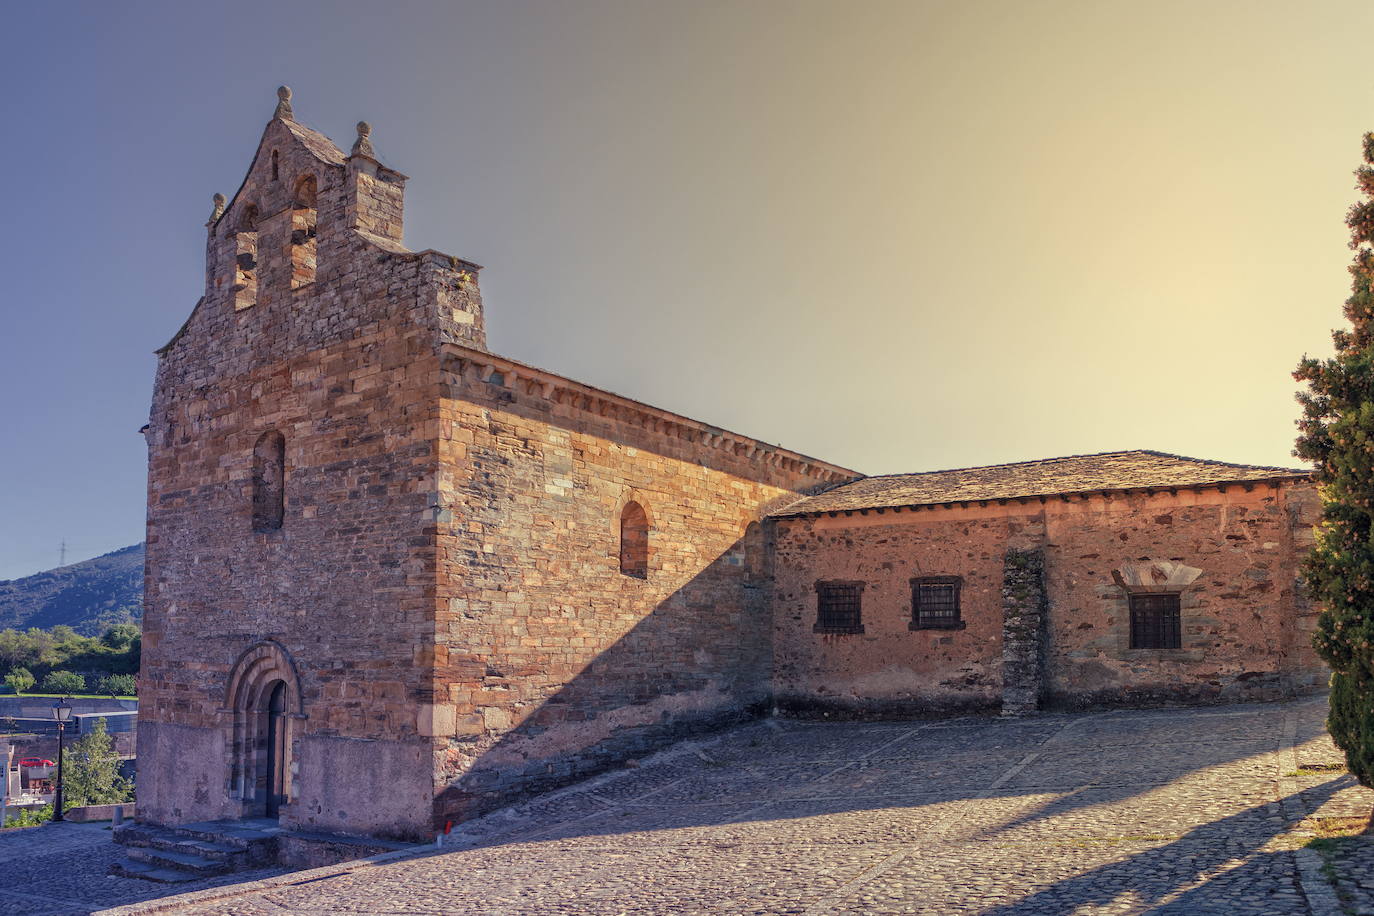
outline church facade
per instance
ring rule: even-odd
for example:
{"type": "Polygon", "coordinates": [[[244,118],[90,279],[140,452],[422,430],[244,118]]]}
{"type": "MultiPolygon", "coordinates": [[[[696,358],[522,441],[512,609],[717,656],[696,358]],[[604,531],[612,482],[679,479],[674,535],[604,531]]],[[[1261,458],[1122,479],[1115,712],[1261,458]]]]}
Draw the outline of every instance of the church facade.
{"type": "Polygon", "coordinates": [[[1325,675],[1307,643],[1315,613],[1297,589],[1297,570],[1318,506],[1308,474],[1135,451],[930,474],[871,477],[496,355],[486,348],[478,265],[433,250],[411,251],[401,243],[405,176],[379,162],[364,123],[349,153],[297,121],[284,88],[242,186],[230,201],[218,196],[207,230],[206,293],[160,355],[150,420],[147,560],[139,744],[138,819],[157,824],[268,816],[291,829],[416,840],[527,793],[560,785],[697,731],[777,710],[808,715],[921,715],[973,708],[1029,713],[1041,705],[1269,698],[1321,687],[1325,675]]]}

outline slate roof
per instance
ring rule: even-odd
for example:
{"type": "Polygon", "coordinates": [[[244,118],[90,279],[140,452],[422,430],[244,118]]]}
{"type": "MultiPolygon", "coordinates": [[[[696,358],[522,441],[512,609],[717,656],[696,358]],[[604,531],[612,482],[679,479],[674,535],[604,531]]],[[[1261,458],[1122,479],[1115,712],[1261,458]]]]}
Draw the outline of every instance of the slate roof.
{"type": "Polygon", "coordinates": [[[334,142],[321,133],[298,123],[289,118],[283,118],[282,122],[295,137],[312,153],[318,158],[331,165],[342,165],[346,160],[345,154],[334,142]]]}
{"type": "Polygon", "coordinates": [[[943,471],[866,477],[800,500],[770,514],[776,518],[829,512],[1019,498],[1133,489],[1208,486],[1221,484],[1311,477],[1310,470],[1239,464],[1192,458],[1147,450],[1130,450],[943,471]]]}

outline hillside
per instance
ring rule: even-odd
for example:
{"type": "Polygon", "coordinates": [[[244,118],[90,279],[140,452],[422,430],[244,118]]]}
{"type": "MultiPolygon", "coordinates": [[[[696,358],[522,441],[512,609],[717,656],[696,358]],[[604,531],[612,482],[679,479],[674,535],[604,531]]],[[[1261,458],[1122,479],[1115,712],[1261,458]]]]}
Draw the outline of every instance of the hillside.
{"type": "Polygon", "coordinates": [[[140,621],[142,613],[144,546],[140,543],[88,560],[13,580],[0,580],[0,628],[48,628],[66,624],[82,635],[96,636],[112,624],[127,620],[140,621]]]}

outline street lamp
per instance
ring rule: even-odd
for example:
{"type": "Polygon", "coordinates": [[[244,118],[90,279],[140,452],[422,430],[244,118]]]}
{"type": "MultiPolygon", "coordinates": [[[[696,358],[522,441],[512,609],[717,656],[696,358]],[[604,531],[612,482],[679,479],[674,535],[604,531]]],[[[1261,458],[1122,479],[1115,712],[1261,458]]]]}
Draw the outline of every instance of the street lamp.
{"type": "Polygon", "coordinates": [[[67,702],[65,697],[52,706],[52,714],[57,723],[58,735],[58,744],[57,779],[54,804],[54,822],[60,822],[64,820],[63,813],[63,738],[65,726],[69,720],[72,712],[72,706],[67,702]]]}

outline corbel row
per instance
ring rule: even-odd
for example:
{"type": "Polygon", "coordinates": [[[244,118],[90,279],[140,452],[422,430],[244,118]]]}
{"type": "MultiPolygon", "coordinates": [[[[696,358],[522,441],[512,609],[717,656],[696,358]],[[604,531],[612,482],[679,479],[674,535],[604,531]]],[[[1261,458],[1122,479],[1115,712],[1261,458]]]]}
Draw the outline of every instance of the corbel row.
{"type": "Polygon", "coordinates": [[[455,358],[458,374],[466,380],[501,386],[522,395],[541,398],[563,406],[609,420],[637,427],[668,438],[706,446],[744,459],[828,482],[850,479],[847,475],[749,438],[704,426],[693,421],[577,384],[534,368],[492,356],[477,358],[466,354],[455,358]]]}

